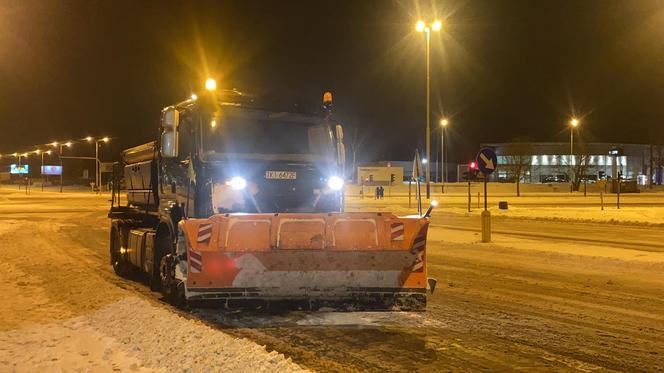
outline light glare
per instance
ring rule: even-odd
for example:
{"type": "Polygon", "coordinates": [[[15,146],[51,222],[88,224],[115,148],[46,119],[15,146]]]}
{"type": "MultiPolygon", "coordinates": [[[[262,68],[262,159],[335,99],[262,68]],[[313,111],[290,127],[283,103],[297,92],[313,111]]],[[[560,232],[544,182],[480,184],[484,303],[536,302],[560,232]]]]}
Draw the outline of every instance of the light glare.
{"type": "Polygon", "coordinates": [[[205,89],[209,91],[215,91],[217,87],[216,81],[214,79],[210,78],[208,78],[205,83],[205,89]]]}
{"type": "Polygon", "coordinates": [[[247,184],[246,180],[242,177],[236,176],[231,179],[230,182],[231,187],[235,190],[241,190],[245,188],[247,184]]]}
{"type": "Polygon", "coordinates": [[[337,176],[333,176],[329,178],[328,183],[328,187],[332,190],[337,191],[342,189],[344,184],[343,180],[339,177],[337,176]]]}
{"type": "Polygon", "coordinates": [[[421,20],[416,23],[416,28],[417,32],[423,32],[425,28],[425,25],[424,21],[421,20]]]}
{"type": "Polygon", "coordinates": [[[442,27],[442,23],[439,20],[435,20],[432,25],[432,29],[435,31],[439,31],[442,27]]]}

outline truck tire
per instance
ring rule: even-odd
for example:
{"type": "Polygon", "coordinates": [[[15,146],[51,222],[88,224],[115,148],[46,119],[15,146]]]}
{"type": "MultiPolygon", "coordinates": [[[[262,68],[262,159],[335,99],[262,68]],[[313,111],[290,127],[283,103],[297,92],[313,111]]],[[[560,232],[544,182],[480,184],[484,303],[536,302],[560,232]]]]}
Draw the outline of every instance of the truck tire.
{"type": "Polygon", "coordinates": [[[162,259],[166,254],[174,252],[173,247],[170,237],[170,233],[168,229],[158,229],[155,240],[155,245],[152,264],[152,271],[150,277],[150,289],[153,291],[162,291],[161,266],[162,259]]]}
{"type": "Polygon", "coordinates": [[[162,256],[160,268],[161,286],[161,292],[167,302],[177,307],[185,306],[185,301],[184,286],[183,282],[175,278],[175,270],[176,260],[174,256],[170,254],[162,256]]]}
{"type": "Polygon", "coordinates": [[[127,261],[126,252],[122,252],[122,248],[126,247],[127,241],[126,234],[123,234],[125,230],[123,230],[119,224],[113,224],[111,229],[110,238],[110,254],[111,264],[115,273],[119,276],[124,277],[128,277],[132,270],[131,264],[127,261]]]}

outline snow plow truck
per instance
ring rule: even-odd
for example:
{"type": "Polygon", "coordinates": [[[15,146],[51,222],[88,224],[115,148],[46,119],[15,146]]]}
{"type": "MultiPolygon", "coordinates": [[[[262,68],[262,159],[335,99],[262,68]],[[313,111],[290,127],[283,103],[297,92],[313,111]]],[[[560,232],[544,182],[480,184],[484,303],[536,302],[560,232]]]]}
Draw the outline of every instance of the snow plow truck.
{"type": "Polygon", "coordinates": [[[391,213],[344,212],[344,171],[345,155],[342,126],[333,118],[331,94],[325,93],[323,111],[316,115],[268,110],[255,103],[254,99],[234,90],[215,90],[208,80],[206,91],[163,109],[158,139],[123,151],[114,171],[110,220],[110,260],[114,270],[120,277],[141,271],[148,275],[151,290],[162,292],[167,300],[176,304],[212,304],[233,309],[285,307],[306,308],[424,310],[426,303],[426,290],[435,288],[435,280],[427,279],[425,254],[428,216],[399,217],[391,213]]]}

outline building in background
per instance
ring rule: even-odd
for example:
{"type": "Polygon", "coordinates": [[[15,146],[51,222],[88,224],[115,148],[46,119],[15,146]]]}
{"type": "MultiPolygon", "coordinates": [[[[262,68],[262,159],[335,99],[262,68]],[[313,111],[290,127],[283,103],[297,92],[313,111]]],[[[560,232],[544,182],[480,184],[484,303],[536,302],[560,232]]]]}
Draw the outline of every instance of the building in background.
{"type": "Polygon", "coordinates": [[[655,167],[651,173],[651,146],[644,144],[594,143],[575,143],[573,150],[574,154],[570,156],[570,142],[545,142],[543,143],[500,143],[484,144],[480,146],[493,148],[496,152],[498,160],[498,167],[489,180],[495,181],[514,182],[518,176],[523,183],[538,183],[569,182],[573,173],[577,173],[579,178],[592,182],[598,180],[610,178],[616,179],[620,173],[623,179],[634,179],[641,185],[646,185],[649,177],[654,181],[662,171],[655,167]]]}
{"type": "Polygon", "coordinates": [[[389,185],[404,182],[404,176],[410,177],[409,176],[412,171],[412,162],[398,161],[382,161],[359,165],[357,169],[357,179],[356,181],[358,185],[389,185]],[[405,167],[409,167],[410,173],[405,173],[405,167]]]}

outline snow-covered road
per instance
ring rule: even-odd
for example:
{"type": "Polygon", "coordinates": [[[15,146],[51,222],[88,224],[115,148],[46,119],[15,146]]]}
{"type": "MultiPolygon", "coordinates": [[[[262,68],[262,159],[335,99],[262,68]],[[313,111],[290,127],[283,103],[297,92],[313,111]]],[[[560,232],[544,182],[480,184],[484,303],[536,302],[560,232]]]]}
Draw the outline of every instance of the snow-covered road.
{"type": "MultiPolygon", "coordinates": [[[[477,232],[432,227],[428,247],[429,275],[439,279],[439,287],[424,313],[375,313],[293,312],[277,315],[221,312],[213,310],[182,311],[166,305],[142,283],[118,278],[113,273],[107,258],[108,221],[105,215],[108,197],[76,193],[36,193],[29,196],[0,189],[0,290],[4,299],[0,304],[0,371],[200,371],[279,372],[306,369],[335,372],[375,371],[379,372],[469,370],[591,371],[599,370],[655,371],[664,369],[664,253],[566,240],[527,239],[497,234],[492,244],[479,244],[477,232]]],[[[580,223],[566,231],[571,235],[605,228],[610,236],[626,235],[635,239],[654,241],[658,233],[644,233],[638,227],[606,224],[596,228],[580,223]]],[[[506,220],[505,224],[540,232],[565,231],[565,222],[506,220]]],[[[434,218],[434,224],[475,224],[474,218],[447,220],[441,216],[434,218]]]]}
{"type": "Polygon", "coordinates": [[[164,304],[142,284],[117,278],[109,265],[107,254],[108,220],[106,216],[107,196],[80,195],[76,198],[61,198],[57,193],[33,195],[8,194],[0,192],[0,252],[0,292],[3,296],[0,311],[0,372],[140,371],[243,372],[297,372],[303,370],[289,359],[254,342],[225,333],[164,304]]]}

